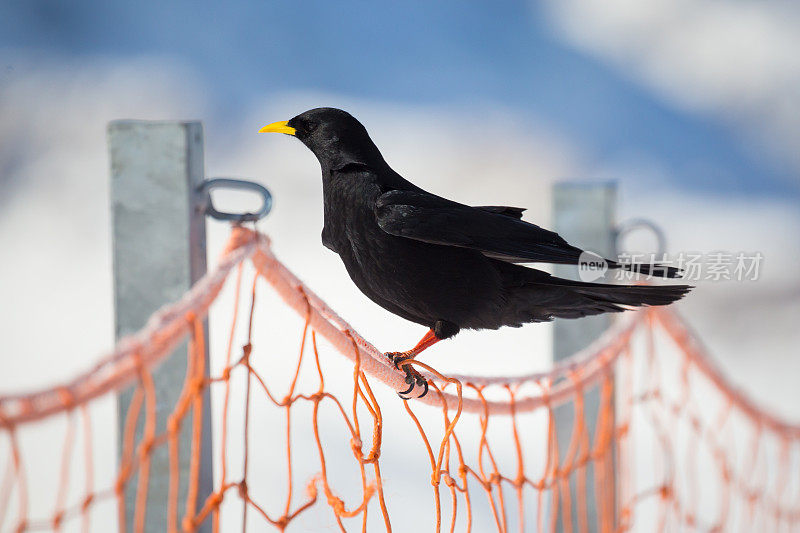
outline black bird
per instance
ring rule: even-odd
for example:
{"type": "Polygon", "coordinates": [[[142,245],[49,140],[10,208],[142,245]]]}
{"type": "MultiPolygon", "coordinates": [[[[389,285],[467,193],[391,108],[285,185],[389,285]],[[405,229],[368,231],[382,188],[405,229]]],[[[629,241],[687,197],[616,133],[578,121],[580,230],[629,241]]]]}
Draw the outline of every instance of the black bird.
{"type": "MultiPolygon", "coordinates": [[[[503,326],[519,327],[527,322],[543,322],[558,318],[576,318],[608,312],[620,312],[636,306],[667,305],[680,298],[692,288],[685,285],[663,286],[613,285],[566,280],[516,264],[532,262],[578,264],[582,250],[569,244],[558,234],[521,220],[523,208],[500,206],[471,207],[434,195],[416,186],[391,169],[361,123],[344,110],[317,107],[288,120],[267,125],[259,132],[277,132],[295,136],[317,156],[322,170],[324,209],[323,244],[340,256],[353,282],[368,297],[386,310],[431,329],[411,351],[386,353],[397,366],[439,341],[456,335],[460,329],[497,329],[503,326]]],[[[659,265],[625,265],[608,260],[608,268],[621,268],[670,277],[679,277],[680,270],[659,265]]],[[[427,382],[406,363],[407,395],[416,384],[427,388],[427,382]]]]}

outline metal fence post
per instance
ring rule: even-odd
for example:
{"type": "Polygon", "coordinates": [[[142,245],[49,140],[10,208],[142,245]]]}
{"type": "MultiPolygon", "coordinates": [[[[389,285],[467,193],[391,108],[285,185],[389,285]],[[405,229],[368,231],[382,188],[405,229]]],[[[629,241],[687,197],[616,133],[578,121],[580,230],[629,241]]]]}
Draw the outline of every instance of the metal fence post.
{"type": "MultiPolygon", "coordinates": [[[[165,303],[179,299],[206,271],[205,215],[199,207],[198,184],[204,179],[203,138],[201,122],[157,122],[124,120],[111,122],[108,127],[108,139],[111,168],[111,194],[115,319],[115,335],[117,339],[140,329],[150,315],[165,303]]],[[[145,531],[166,531],[168,522],[167,513],[169,466],[167,446],[153,448],[151,457],[145,531]]],[[[185,343],[153,373],[157,402],[157,432],[164,432],[167,417],[178,399],[186,371],[186,347],[185,343]]],[[[210,395],[206,389],[204,400],[200,486],[198,492],[198,510],[212,490],[210,395]]],[[[188,482],[191,444],[190,423],[183,423],[179,439],[180,471],[179,514],[184,508],[188,482]]],[[[131,531],[134,519],[136,478],[132,478],[125,496],[127,529],[131,531]]],[[[118,399],[120,451],[125,419],[133,393],[129,390],[120,394],[118,399]]],[[[199,531],[211,531],[207,520],[199,531]]],[[[137,439],[141,437],[142,423],[137,427],[137,439]]],[[[206,344],[206,368],[208,368],[208,353],[206,344]]]]}
{"type": "MultiPolygon", "coordinates": [[[[573,245],[609,258],[616,256],[615,233],[616,184],[605,182],[565,182],[555,184],[552,191],[554,230],[573,245]]],[[[608,314],[572,320],[556,319],[554,323],[553,354],[554,361],[561,360],[584,348],[601,335],[611,325],[611,318],[608,314]]],[[[555,421],[559,444],[559,456],[564,458],[574,426],[573,405],[568,404],[555,409],[555,421]]],[[[600,397],[596,388],[584,393],[584,415],[591,442],[593,442],[600,397]]],[[[586,499],[588,524],[590,531],[597,531],[597,504],[594,491],[588,489],[586,499]]],[[[572,265],[556,265],[554,272],[556,276],[576,279],[577,268],[572,265]]],[[[558,531],[577,530],[577,510],[573,505],[572,514],[572,528],[565,528],[559,512],[558,531]]],[[[587,487],[594,487],[594,472],[590,462],[587,468],[587,487]]],[[[571,502],[577,502],[575,479],[570,480],[571,502]]],[[[616,488],[615,480],[610,480],[612,489],[616,488]]]]}

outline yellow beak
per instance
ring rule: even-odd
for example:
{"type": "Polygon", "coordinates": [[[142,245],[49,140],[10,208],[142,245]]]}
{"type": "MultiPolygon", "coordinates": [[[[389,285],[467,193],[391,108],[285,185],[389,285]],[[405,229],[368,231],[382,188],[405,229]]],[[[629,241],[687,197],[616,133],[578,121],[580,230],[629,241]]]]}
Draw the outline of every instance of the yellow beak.
{"type": "Polygon", "coordinates": [[[282,133],[294,136],[296,132],[295,128],[288,126],[288,121],[279,121],[265,126],[259,130],[259,133],[264,133],[271,132],[282,133]]]}

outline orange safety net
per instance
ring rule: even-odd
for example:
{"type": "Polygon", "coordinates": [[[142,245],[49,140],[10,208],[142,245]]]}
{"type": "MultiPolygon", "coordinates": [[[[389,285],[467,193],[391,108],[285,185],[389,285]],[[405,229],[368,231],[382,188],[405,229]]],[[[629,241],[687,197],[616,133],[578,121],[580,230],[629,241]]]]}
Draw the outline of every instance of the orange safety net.
{"type": "Polygon", "coordinates": [[[139,333],[120,342],[115,351],[88,372],[60,386],[34,393],[0,397],[0,450],[7,458],[0,482],[0,527],[12,531],[79,529],[113,530],[92,515],[103,502],[115,503],[118,531],[145,531],[152,477],[167,478],[166,529],[191,532],[209,524],[215,532],[267,523],[282,531],[290,527],[375,530],[518,531],[780,531],[797,529],[800,522],[800,426],[787,424],[759,408],[727,383],[677,314],[662,308],[628,314],[592,346],[544,373],[510,377],[445,376],[423,362],[413,362],[428,380],[432,391],[423,399],[403,402],[392,391],[405,389],[404,376],[273,257],[265,236],[236,226],[218,266],[181,299],[157,312],[139,333]],[[92,404],[128,387],[135,389],[124,421],[118,466],[108,487],[96,485],[92,404]],[[235,297],[225,359],[219,372],[211,372],[204,359],[207,339],[201,322],[233,271],[235,297]],[[272,317],[286,317],[286,305],[300,316],[300,347],[292,353],[274,353],[287,331],[279,331],[259,345],[256,311],[265,299],[261,280],[265,280],[282,301],[272,317]],[[178,403],[161,407],[153,381],[154,367],[187,338],[190,342],[186,374],[178,403]],[[200,483],[204,393],[215,393],[216,471],[211,494],[198,494],[200,483]],[[42,458],[26,452],[21,435],[60,418],[64,423],[55,469],[41,472],[42,458]],[[183,425],[192,427],[188,474],[181,478],[179,436],[183,425]],[[168,472],[153,470],[151,459],[154,449],[168,449],[168,472]],[[348,357],[350,371],[327,354],[334,350],[348,357]],[[253,279],[243,287],[247,263],[253,266],[253,279]],[[238,317],[240,298],[246,298],[247,317],[238,317]],[[164,431],[158,430],[159,411],[167,413],[164,431]],[[266,443],[252,443],[256,426],[266,443]],[[128,505],[134,505],[132,524],[125,518],[128,505]],[[243,343],[235,341],[244,324],[243,343]],[[187,497],[179,498],[180,486],[186,487],[187,497]],[[53,490],[32,489],[36,482],[53,490]],[[136,497],[125,497],[133,484],[136,497]],[[32,506],[48,511],[33,515],[32,506]],[[82,484],[73,479],[80,468],[82,484]],[[297,490],[301,474],[305,491],[297,490]]]}

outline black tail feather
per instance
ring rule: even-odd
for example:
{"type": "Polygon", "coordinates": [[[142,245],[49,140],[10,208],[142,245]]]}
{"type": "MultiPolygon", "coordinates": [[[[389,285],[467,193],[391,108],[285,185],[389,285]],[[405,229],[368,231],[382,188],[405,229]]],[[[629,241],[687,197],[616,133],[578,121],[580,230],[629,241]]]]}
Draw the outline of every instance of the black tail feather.
{"type": "Polygon", "coordinates": [[[686,285],[653,286],[647,285],[617,285],[587,284],[572,287],[572,290],[579,294],[586,296],[600,303],[606,303],[618,305],[638,307],[643,306],[657,306],[670,304],[680,299],[694,287],[686,285]]]}
{"type": "Polygon", "coordinates": [[[572,280],[556,277],[542,271],[498,261],[496,267],[502,276],[506,293],[506,303],[503,314],[497,323],[482,322],[478,327],[483,328],[489,327],[494,328],[504,325],[518,326],[527,322],[543,322],[559,318],[577,318],[605,313],[615,313],[633,309],[639,307],[668,305],[684,297],[694,287],[687,285],[618,285],[572,280]]]}

